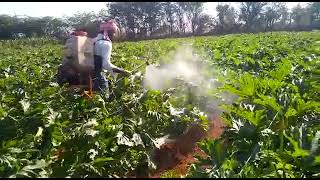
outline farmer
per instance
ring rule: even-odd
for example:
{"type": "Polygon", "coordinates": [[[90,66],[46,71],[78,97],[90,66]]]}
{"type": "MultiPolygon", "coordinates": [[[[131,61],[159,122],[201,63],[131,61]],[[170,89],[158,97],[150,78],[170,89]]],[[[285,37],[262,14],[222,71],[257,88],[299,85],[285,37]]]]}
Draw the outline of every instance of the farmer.
{"type": "Polygon", "coordinates": [[[114,38],[116,31],[117,33],[118,28],[114,21],[110,20],[106,22],[102,22],[100,25],[99,32],[97,36],[94,40],[94,63],[96,79],[95,78],[93,89],[95,91],[105,91],[108,86],[108,82],[105,76],[102,72],[103,69],[106,70],[111,73],[118,73],[126,75],[127,75],[131,74],[129,72],[116,66],[112,64],[110,60],[112,48],[112,41],[114,38]]]}

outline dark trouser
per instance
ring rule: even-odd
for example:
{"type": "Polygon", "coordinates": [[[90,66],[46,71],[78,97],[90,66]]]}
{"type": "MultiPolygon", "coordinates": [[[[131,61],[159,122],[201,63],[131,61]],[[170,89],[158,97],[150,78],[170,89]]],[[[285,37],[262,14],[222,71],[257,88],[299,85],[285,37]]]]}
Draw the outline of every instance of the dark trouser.
{"type": "Polygon", "coordinates": [[[96,78],[94,82],[93,89],[94,91],[98,91],[103,92],[107,90],[108,88],[108,82],[105,76],[102,72],[102,57],[100,56],[94,55],[95,74],[96,78]]]}

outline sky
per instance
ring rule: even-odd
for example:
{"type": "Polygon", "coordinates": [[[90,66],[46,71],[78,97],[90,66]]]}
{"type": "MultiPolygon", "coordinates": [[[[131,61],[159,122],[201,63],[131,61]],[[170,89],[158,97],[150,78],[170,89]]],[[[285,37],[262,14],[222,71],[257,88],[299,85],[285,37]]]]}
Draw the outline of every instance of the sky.
{"type": "MultiPolygon", "coordinates": [[[[88,12],[92,11],[97,13],[102,9],[106,9],[106,2],[48,2],[0,2],[0,14],[15,15],[25,15],[35,17],[51,16],[56,17],[70,16],[78,12],[88,12]]],[[[204,12],[211,15],[216,16],[215,8],[219,2],[207,2],[204,6],[204,12]]],[[[290,9],[295,6],[299,3],[302,6],[306,5],[306,2],[287,2],[287,7],[290,9]]],[[[226,2],[226,4],[229,4],[235,7],[239,7],[239,2],[226,2]]]]}

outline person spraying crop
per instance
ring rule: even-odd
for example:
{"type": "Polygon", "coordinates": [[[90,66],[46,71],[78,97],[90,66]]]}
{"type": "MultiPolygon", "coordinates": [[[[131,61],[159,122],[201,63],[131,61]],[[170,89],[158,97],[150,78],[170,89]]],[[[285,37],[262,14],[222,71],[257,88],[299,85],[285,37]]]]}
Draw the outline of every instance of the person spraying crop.
{"type": "Polygon", "coordinates": [[[113,20],[110,20],[106,22],[102,22],[100,25],[100,30],[97,36],[94,40],[94,67],[96,80],[95,80],[93,88],[95,90],[103,90],[107,88],[108,86],[108,82],[102,72],[103,69],[108,71],[111,73],[118,73],[126,75],[127,75],[131,74],[127,71],[112,64],[110,60],[112,49],[112,41],[118,29],[117,25],[116,24],[113,20]]]}
{"type": "Polygon", "coordinates": [[[83,31],[77,31],[71,34],[71,38],[67,40],[65,47],[63,63],[58,70],[58,82],[61,86],[64,83],[69,83],[69,85],[78,86],[85,86],[89,91],[89,96],[93,95],[92,94],[91,90],[96,91],[103,92],[108,89],[108,81],[104,75],[103,70],[112,73],[117,73],[126,75],[130,75],[130,72],[116,66],[111,63],[112,42],[118,30],[118,28],[114,20],[109,20],[100,24],[98,35],[93,39],[87,37],[87,33],[83,31]]]}

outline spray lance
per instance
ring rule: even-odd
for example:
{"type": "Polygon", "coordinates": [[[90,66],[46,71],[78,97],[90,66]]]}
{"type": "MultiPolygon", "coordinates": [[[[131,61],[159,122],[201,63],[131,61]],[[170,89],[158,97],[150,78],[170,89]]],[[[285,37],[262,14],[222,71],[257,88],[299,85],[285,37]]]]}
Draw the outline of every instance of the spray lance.
{"type": "MultiPolygon", "coordinates": [[[[133,75],[131,74],[135,72],[144,65],[148,65],[147,66],[151,64],[147,61],[149,60],[146,60],[145,63],[142,64],[135,68],[130,74],[133,75]]],[[[115,84],[116,84],[125,78],[126,77],[121,77],[120,79],[116,80],[115,84]]]]}
{"type": "MultiPolygon", "coordinates": [[[[136,74],[137,72],[142,66],[147,65],[147,66],[150,65],[149,61],[147,60],[145,61],[143,61],[145,62],[141,64],[137,67],[132,70],[130,74],[132,76],[134,76],[135,72],[136,74]]],[[[119,82],[125,78],[127,76],[122,77],[118,79],[115,78],[118,76],[114,75],[113,75],[115,79],[115,82],[113,84],[117,86],[119,82]]],[[[109,101],[111,101],[115,96],[114,92],[112,91],[110,87],[112,86],[109,86],[109,89],[111,97],[109,97],[109,101]]],[[[110,83],[109,85],[111,85],[110,83]]]]}

